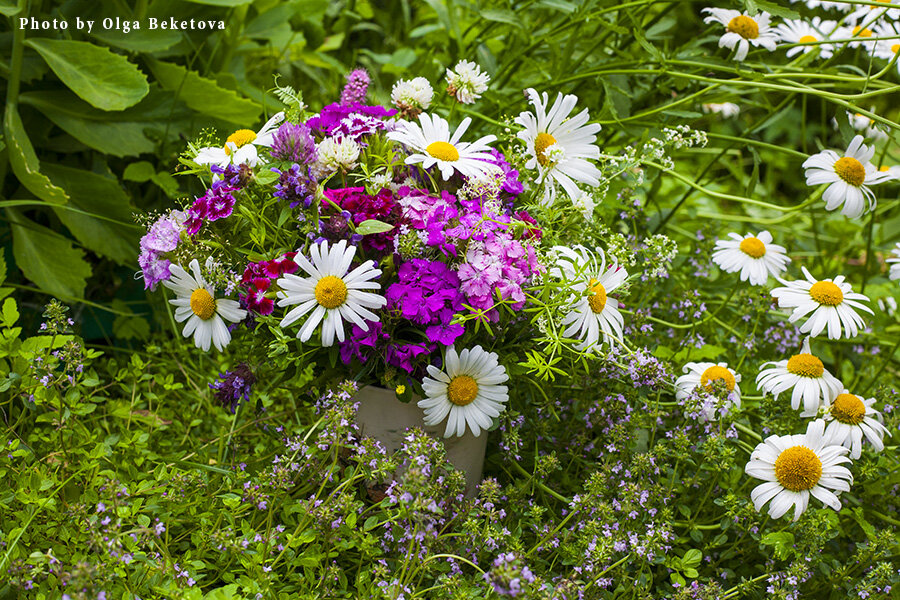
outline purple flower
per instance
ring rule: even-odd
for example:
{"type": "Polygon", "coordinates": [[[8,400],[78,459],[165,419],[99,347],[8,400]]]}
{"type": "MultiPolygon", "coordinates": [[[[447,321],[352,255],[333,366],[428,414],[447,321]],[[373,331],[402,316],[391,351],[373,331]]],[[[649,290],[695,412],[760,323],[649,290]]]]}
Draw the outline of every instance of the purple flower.
{"type": "Polygon", "coordinates": [[[524,587],[536,580],[529,568],[513,553],[500,554],[494,561],[492,570],[484,575],[485,580],[489,582],[497,594],[502,596],[515,597],[524,591],[524,587]]]}
{"type": "Polygon", "coordinates": [[[145,289],[155,290],[156,286],[161,282],[169,279],[170,275],[169,268],[171,264],[169,260],[161,257],[156,252],[145,252],[140,255],[138,259],[139,265],[142,270],[142,275],[145,285],[145,289]]]}
{"type": "Polygon", "coordinates": [[[370,78],[366,70],[361,68],[354,70],[346,76],[346,84],[342,91],[340,103],[343,105],[348,105],[354,103],[362,102],[365,98],[370,81],[370,78]]]}
{"type": "Polygon", "coordinates": [[[317,160],[317,153],[310,129],[307,125],[284,122],[273,136],[273,141],[270,151],[272,158],[308,166],[317,160]]]}
{"type": "Polygon", "coordinates": [[[210,388],[216,390],[215,397],[225,408],[229,408],[233,415],[241,399],[249,401],[252,386],[256,381],[256,377],[246,363],[240,363],[232,370],[219,375],[219,380],[209,384],[210,388]]]}
{"type": "Polygon", "coordinates": [[[275,186],[274,196],[288,201],[293,208],[301,204],[308,209],[315,197],[317,184],[309,167],[302,173],[300,164],[294,163],[288,170],[282,171],[273,167],[271,170],[279,175],[279,179],[275,186]]]}
{"type": "Polygon", "coordinates": [[[348,131],[341,129],[343,125],[346,129],[347,125],[341,122],[351,115],[358,115],[370,117],[381,120],[396,114],[396,109],[389,109],[379,106],[368,106],[355,101],[349,104],[332,104],[324,107],[318,116],[312,118],[307,121],[307,126],[316,133],[326,136],[331,136],[338,132],[342,132],[346,135],[350,135],[348,131]]]}

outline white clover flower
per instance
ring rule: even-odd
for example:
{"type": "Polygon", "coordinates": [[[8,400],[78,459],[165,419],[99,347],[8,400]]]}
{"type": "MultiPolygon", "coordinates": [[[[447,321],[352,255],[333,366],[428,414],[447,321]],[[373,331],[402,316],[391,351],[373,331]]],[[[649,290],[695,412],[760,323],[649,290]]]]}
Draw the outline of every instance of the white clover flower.
{"type": "Polygon", "coordinates": [[[339,171],[350,172],[357,166],[360,152],[360,147],[353,139],[340,137],[330,137],[325,139],[317,145],[317,158],[316,168],[320,173],[326,176],[339,171]]]}
{"type": "Polygon", "coordinates": [[[717,22],[725,26],[726,31],[719,40],[719,46],[737,50],[733,59],[739,62],[745,59],[751,45],[764,48],[771,52],[775,50],[779,37],[777,32],[769,26],[770,16],[767,12],[761,12],[754,17],[736,10],[713,8],[704,8],[702,12],[710,13],[704,19],[704,23],[717,22]]]}
{"type": "Polygon", "coordinates": [[[391,97],[392,103],[403,113],[411,116],[429,108],[433,99],[434,92],[432,86],[426,78],[422,77],[417,77],[410,80],[401,80],[396,82],[392,88],[391,97]]]}
{"type": "Polygon", "coordinates": [[[453,70],[447,69],[446,74],[446,79],[448,86],[448,93],[456,98],[461,104],[472,104],[487,90],[490,77],[482,71],[476,63],[464,60],[460,60],[453,70]]]}

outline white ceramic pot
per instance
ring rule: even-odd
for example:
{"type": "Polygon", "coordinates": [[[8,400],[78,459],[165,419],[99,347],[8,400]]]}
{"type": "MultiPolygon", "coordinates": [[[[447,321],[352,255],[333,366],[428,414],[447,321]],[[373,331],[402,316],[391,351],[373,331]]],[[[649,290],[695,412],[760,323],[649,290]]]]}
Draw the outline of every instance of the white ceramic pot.
{"type": "Polygon", "coordinates": [[[409,403],[400,402],[392,390],[374,386],[367,386],[358,391],[356,398],[359,404],[356,420],[363,434],[379,440],[390,453],[400,449],[406,428],[418,427],[443,443],[450,463],[457,469],[465,473],[466,479],[466,496],[470,498],[475,495],[476,487],[481,481],[487,441],[487,432],[482,431],[477,438],[468,429],[462,437],[443,438],[446,423],[441,423],[436,426],[426,426],[423,421],[424,411],[415,404],[421,399],[415,395],[409,403]]]}

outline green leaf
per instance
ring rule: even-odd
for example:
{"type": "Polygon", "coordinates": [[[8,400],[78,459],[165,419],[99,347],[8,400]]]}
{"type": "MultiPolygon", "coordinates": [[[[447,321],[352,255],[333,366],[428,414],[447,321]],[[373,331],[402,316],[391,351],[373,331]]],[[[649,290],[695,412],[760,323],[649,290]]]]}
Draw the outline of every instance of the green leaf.
{"type": "Polygon", "coordinates": [[[6,139],[9,149],[9,161],[13,171],[22,185],[39,198],[48,202],[56,204],[64,204],[69,200],[64,190],[56,186],[44,175],[40,171],[40,164],[25,130],[24,126],[14,104],[8,103],[6,106],[4,122],[6,139]]]}
{"type": "Polygon", "coordinates": [[[385,232],[392,230],[395,226],[373,219],[369,219],[361,222],[356,228],[356,233],[362,235],[367,235],[385,232]]]}
{"type": "Polygon", "coordinates": [[[4,283],[6,279],[7,273],[7,265],[2,251],[0,251],[0,284],[4,283]]]}
{"type": "Polygon", "coordinates": [[[95,27],[95,33],[91,36],[105,44],[132,52],[156,52],[168,49],[182,41],[182,35],[181,31],[160,29],[148,30],[133,30],[125,33],[121,30],[103,30],[97,33],[95,27]]]}
{"type": "Polygon", "coordinates": [[[685,361],[689,358],[694,361],[714,359],[725,353],[728,349],[710,344],[707,344],[698,349],[691,347],[684,348],[673,355],[671,360],[676,363],[681,363],[685,361]]]}
{"type": "Polygon", "coordinates": [[[758,10],[767,12],[773,16],[780,17],[786,19],[800,19],[800,14],[792,9],[764,0],[745,0],[748,12],[754,13],[758,10]]]}
{"type": "Polygon", "coordinates": [[[695,567],[700,564],[702,558],[702,554],[700,550],[694,549],[689,549],[684,555],[681,561],[683,568],[690,568],[695,567]]]}
{"type": "Polygon", "coordinates": [[[0,0],[0,14],[9,17],[13,16],[19,13],[22,8],[16,0],[0,0]]]}
{"type": "Polygon", "coordinates": [[[8,328],[14,326],[18,319],[19,315],[15,300],[12,298],[7,298],[4,303],[2,309],[2,314],[4,326],[8,328]]]}
{"type": "Polygon", "coordinates": [[[74,247],[71,242],[47,228],[39,225],[26,218],[16,209],[7,209],[13,236],[13,254],[16,264],[25,276],[43,290],[51,294],[76,298],[83,297],[87,279],[91,274],[91,268],[85,260],[83,251],[74,247]]]}
{"type": "Polygon", "coordinates": [[[152,164],[146,161],[139,161],[128,165],[124,171],[122,177],[125,181],[146,182],[156,175],[156,171],[152,164]]]}
{"type": "Polygon", "coordinates": [[[178,98],[186,103],[190,108],[207,115],[246,127],[257,120],[262,110],[256,103],[241,97],[233,91],[220,87],[217,83],[181,66],[148,58],[148,65],[162,87],[177,94],[178,98]]]}
{"type": "Polygon", "coordinates": [[[132,224],[132,211],[128,197],[116,180],[87,171],[63,166],[47,164],[45,170],[52,180],[67,190],[70,195],[70,204],[89,214],[56,209],[57,216],[84,246],[99,255],[108,257],[123,265],[133,264],[136,259],[136,248],[139,240],[138,227],[132,224]]]}
{"type": "Polygon", "coordinates": [[[250,4],[254,0],[187,0],[188,2],[205,5],[227,7],[235,7],[250,4]]]}
{"type": "Polygon", "coordinates": [[[92,105],[103,110],[112,111],[122,110],[136,104],[149,93],[149,88],[146,77],[138,68],[124,57],[113,53],[108,49],[82,41],[54,40],[43,38],[33,38],[26,41],[27,45],[38,51],[61,81],[80,97],[92,105]]]}
{"type": "Polygon", "coordinates": [[[521,28],[522,24],[521,18],[516,16],[514,11],[503,9],[488,9],[480,12],[482,18],[489,21],[500,22],[506,23],[521,28]]]}
{"type": "Polygon", "coordinates": [[[779,559],[784,560],[788,558],[792,552],[792,547],[794,543],[794,534],[787,532],[774,532],[765,535],[760,541],[763,545],[772,546],[776,555],[779,559]]]}

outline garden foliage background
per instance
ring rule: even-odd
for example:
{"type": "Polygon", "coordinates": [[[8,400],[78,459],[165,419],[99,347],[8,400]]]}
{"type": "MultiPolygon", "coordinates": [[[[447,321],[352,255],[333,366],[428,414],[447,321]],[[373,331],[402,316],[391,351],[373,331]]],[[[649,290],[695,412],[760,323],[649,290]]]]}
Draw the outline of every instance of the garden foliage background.
{"type": "MultiPolygon", "coordinates": [[[[644,145],[663,128],[684,124],[708,131],[709,145],[670,150],[675,165],[644,160],[640,187],[615,182],[586,230],[648,236],[665,232],[680,248],[670,276],[636,299],[632,325],[655,323],[659,336],[647,349],[674,371],[687,359],[762,362],[794,351],[791,334],[766,326],[769,296],[735,283],[708,262],[713,241],[731,231],[768,229],[821,277],[843,274],[876,303],[899,293],[883,267],[883,254],[900,239],[897,185],[883,186],[876,212],[854,222],[809,203],[800,165],[808,155],[853,138],[846,111],[870,117],[893,137],[897,128],[898,71],[850,49],[828,60],[803,53],[793,60],[760,51],[739,65],[716,46],[720,31],[702,23],[700,2],[638,0],[412,1],[140,0],[0,1],[0,75],[6,100],[0,149],[0,241],[3,308],[0,345],[1,477],[7,484],[0,492],[0,597],[54,597],[65,585],[73,597],[174,597],[197,598],[328,596],[483,597],[494,591],[482,575],[502,552],[514,552],[549,588],[532,585],[527,597],[848,597],[888,597],[898,582],[899,466],[893,439],[883,454],[862,458],[842,512],[812,508],[798,523],[772,522],[748,502],[751,480],[742,472],[754,440],[731,443],[725,434],[694,440],[666,407],[620,373],[567,384],[535,381],[530,403],[509,414],[490,439],[486,474],[494,478],[472,508],[442,506],[444,520],[423,516],[429,500],[448,495],[435,473],[418,473],[415,503],[379,509],[362,467],[349,459],[341,407],[314,401],[325,389],[301,394],[310,366],[292,363],[276,386],[262,381],[254,399],[261,411],[232,415],[217,405],[207,384],[234,359],[183,347],[160,294],[149,295],[135,278],[138,241],[145,230],[133,213],[163,210],[202,191],[197,182],[178,176],[178,155],[204,127],[226,133],[256,125],[283,106],[272,92],[275,79],[299,89],[313,108],[333,102],[348,70],[361,65],[373,76],[369,97],[387,106],[394,80],[422,75],[436,84],[458,59],[476,60],[491,76],[490,91],[467,114],[499,132],[523,106],[523,88],[576,94],[602,128],[597,144],[612,154],[644,145]],[[145,20],[150,17],[224,20],[225,31],[25,31],[16,20],[23,17],[145,20]],[[84,340],[80,356],[64,356],[78,385],[55,380],[37,407],[12,394],[39,353],[62,348],[71,340],[84,340]],[[626,552],[590,546],[616,522],[617,536],[643,540],[626,552]],[[304,459],[306,479],[288,481],[272,458],[282,453],[304,459]],[[701,103],[737,102],[742,114],[731,121],[700,111],[701,103]],[[33,337],[42,321],[59,327],[58,335],[33,337]],[[52,296],[69,305],[69,313],[44,310],[52,296]],[[655,407],[643,419],[628,417],[643,401],[655,407]],[[466,547],[476,558],[443,561],[466,547]],[[298,435],[286,451],[281,438],[298,435]]],[[[897,404],[897,316],[877,309],[869,334],[830,345],[828,363],[836,375],[888,404],[897,404]]],[[[770,398],[744,400],[755,422],[782,434],[800,432],[803,421],[770,398]]],[[[726,7],[768,11],[777,18],[811,14],[805,5],[746,0],[726,7]]],[[[423,439],[405,457],[440,452],[423,439]]],[[[898,165],[895,143],[879,161],[898,165]]]]}

